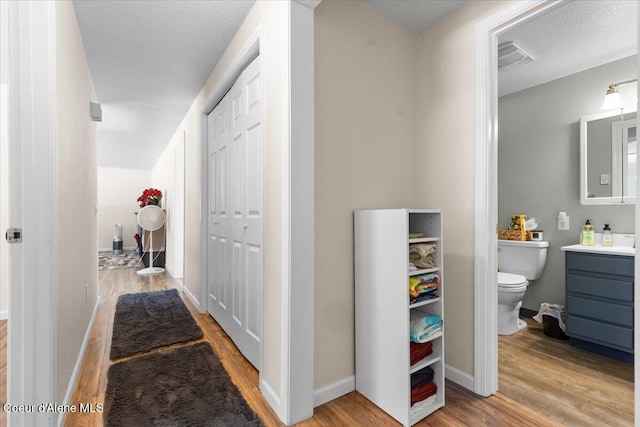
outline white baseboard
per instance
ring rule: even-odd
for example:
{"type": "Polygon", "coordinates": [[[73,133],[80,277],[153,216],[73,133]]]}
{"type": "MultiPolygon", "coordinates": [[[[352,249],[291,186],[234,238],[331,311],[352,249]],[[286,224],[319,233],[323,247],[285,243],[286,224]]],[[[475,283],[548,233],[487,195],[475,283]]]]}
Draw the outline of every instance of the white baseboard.
{"type": "Polygon", "coordinates": [[[313,396],[314,407],[317,407],[323,404],[342,396],[355,390],[355,376],[350,376],[323,387],[314,391],[314,398],[313,396]]]}
{"type": "Polygon", "coordinates": [[[185,294],[189,299],[198,311],[198,312],[203,313],[201,309],[200,304],[198,300],[189,290],[186,286],[183,286],[183,290],[185,294]]]}
{"type": "Polygon", "coordinates": [[[267,381],[261,378],[260,381],[260,391],[276,414],[283,423],[287,424],[287,415],[285,410],[286,409],[282,407],[282,403],[280,397],[271,386],[267,381]]]}
{"type": "Polygon", "coordinates": [[[7,320],[8,318],[8,310],[4,310],[0,311],[0,320],[7,320]]]}
{"type": "Polygon", "coordinates": [[[463,387],[471,391],[475,390],[474,389],[474,377],[453,367],[449,365],[445,364],[445,377],[450,380],[463,387]]]}
{"type": "MultiPolygon", "coordinates": [[[[95,306],[80,349],[67,389],[64,399],[62,403],[65,405],[69,405],[75,388],[86,351],[97,315],[100,303],[100,299],[98,295],[95,306]]],[[[61,412],[58,417],[58,427],[63,427],[66,416],[66,412],[61,412]]]]}

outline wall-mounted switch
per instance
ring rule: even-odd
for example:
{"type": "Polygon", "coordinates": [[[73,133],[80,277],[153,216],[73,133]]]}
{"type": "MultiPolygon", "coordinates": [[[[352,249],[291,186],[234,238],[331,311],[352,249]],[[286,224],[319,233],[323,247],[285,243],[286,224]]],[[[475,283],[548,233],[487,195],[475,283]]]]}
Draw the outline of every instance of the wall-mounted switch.
{"type": "Polygon", "coordinates": [[[609,185],[610,181],[610,175],[608,174],[601,174],[600,177],[600,184],[603,185],[609,185]]]}

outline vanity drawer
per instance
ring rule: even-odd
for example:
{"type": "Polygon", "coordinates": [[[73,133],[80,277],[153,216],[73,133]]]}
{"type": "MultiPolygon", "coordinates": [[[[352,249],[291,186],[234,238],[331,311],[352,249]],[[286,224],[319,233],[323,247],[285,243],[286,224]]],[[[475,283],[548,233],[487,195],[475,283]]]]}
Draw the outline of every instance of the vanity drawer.
{"type": "Polygon", "coordinates": [[[584,253],[576,253],[566,252],[566,268],[569,270],[578,270],[582,271],[633,277],[634,275],[634,257],[615,255],[590,254],[584,253]]]}
{"type": "Polygon", "coordinates": [[[567,303],[567,313],[618,324],[629,327],[633,327],[633,307],[621,305],[574,296],[568,296],[567,303]]]}
{"type": "Polygon", "coordinates": [[[633,349],[633,329],[625,327],[607,324],[575,316],[569,315],[567,318],[567,336],[578,338],[588,341],[612,345],[620,348],[633,349]]]}
{"type": "Polygon", "coordinates": [[[567,273],[566,278],[566,289],[568,293],[578,293],[592,295],[605,298],[621,300],[622,301],[633,302],[633,277],[626,278],[613,278],[609,279],[600,277],[591,276],[587,276],[571,273],[567,273]]]}

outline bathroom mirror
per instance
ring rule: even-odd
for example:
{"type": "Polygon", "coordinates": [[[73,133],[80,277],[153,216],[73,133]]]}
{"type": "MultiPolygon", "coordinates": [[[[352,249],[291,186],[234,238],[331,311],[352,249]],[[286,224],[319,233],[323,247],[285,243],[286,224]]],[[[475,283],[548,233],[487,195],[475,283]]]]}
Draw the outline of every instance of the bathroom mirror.
{"type": "Polygon", "coordinates": [[[625,108],[622,115],[620,110],[611,111],[584,117],[580,121],[581,163],[581,204],[588,205],[621,204],[635,203],[637,185],[636,180],[636,152],[637,148],[636,115],[635,109],[625,108]]]}

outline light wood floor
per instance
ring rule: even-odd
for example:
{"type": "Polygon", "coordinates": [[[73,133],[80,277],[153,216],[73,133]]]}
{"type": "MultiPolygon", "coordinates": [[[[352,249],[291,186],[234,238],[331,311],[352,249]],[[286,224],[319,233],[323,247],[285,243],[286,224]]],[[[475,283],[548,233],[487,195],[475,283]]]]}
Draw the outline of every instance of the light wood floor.
{"type": "Polygon", "coordinates": [[[530,319],[527,318],[528,328],[512,336],[499,336],[499,389],[501,393],[536,410],[544,413],[568,426],[632,426],[634,422],[634,366],[630,364],[571,347],[567,341],[553,339],[543,334],[542,325],[530,319]]]}
{"type": "MultiPolygon", "coordinates": [[[[103,403],[106,386],[106,375],[110,362],[108,358],[115,302],[120,294],[178,287],[176,282],[164,276],[139,277],[132,268],[120,270],[101,271],[99,289],[101,305],[80,374],[79,381],[71,403],[103,403]]],[[[436,426],[556,426],[562,425],[542,413],[549,414],[546,408],[536,411],[500,393],[488,398],[481,398],[451,382],[446,383],[446,406],[418,424],[419,427],[436,426]]],[[[245,398],[267,426],[282,426],[277,417],[261,395],[258,388],[258,373],[239,353],[234,345],[211,317],[197,313],[188,300],[182,297],[204,332],[204,339],[209,342],[245,398]]],[[[353,392],[315,409],[314,417],[298,425],[307,427],[324,426],[395,426],[399,424],[357,392],[353,392]]],[[[65,426],[102,426],[102,415],[97,413],[91,414],[76,414],[67,415],[65,426]]],[[[501,351],[502,357],[520,358],[520,355],[506,356],[509,350],[501,351]]],[[[527,371],[534,375],[540,367],[527,371]]],[[[501,339],[501,350],[505,347],[501,339]]],[[[501,382],[505,381],[501,372],[501,382]]]]}

